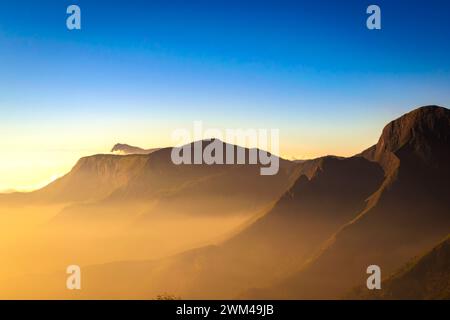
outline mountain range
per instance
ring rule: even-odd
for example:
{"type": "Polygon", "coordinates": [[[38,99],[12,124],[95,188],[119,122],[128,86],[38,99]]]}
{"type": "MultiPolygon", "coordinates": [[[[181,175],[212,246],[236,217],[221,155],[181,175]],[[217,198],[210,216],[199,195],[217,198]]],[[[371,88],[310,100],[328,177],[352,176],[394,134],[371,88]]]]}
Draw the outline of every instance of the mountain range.
{"type": "MultiPolygon", "coordinates": [[[[206,298],[211,299],[249,298],[254,299],[301,299],[378,298],[385,299],[422,298],[427,299],[448,298],[448,281],[441,285],[440,279],[448,279],[448,239],[450,224],[450,109],[436,106],[426,106],[414,110],[387,124],[375,145],[350,158],[329,156],[303,161],[280,160],[279,174],[272,176],[260,176],[258,165],[175,165],[170,161],[171,148],[148,150],[120,145],[113,148],[128,155],[97,155],[81,159],[69,173],[41,190],[25,194],[17,193],[0,196],[0,204],[16,205],[67,204],[61,212],[48,222],[47,228],[67,227],[72,224],[99,231],[108,224],[122,223],[125,217],[129,230],[147,233],[156,226],[157,219],[171,217],[175,219],[208,217],[227,218],[238,215],[241,219],[233,227],[222,231],[227,235],[219,241],[209,242],[156,259],[112,262],[83,267],[83,290],[76,293],[65,290],[60,276],[50,273],[32,279],[25,277],[13,281],[19,297],[24,293],[45,298],[131,298],[148,299],[165,292],[190,299],[206,298]],[[380,266],[384,280],[381,292],[369,292],[363,285],[367,277],[366,267],[374,264],[380,266]],[[419,260],[409,261],[418,256],[422,256],[419,260]]],[[[204,140],[201,147],[206,147],[212,140],[204,140]]]]}

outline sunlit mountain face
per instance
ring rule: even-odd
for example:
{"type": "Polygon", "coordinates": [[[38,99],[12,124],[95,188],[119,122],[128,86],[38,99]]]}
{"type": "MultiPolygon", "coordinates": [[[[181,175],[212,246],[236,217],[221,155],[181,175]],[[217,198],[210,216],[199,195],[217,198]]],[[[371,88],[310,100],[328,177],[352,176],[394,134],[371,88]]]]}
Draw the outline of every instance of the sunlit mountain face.
{"type": "Polygon", "coordinates": [[[294,1],[118,1],[106,4],[100,1],[80,1],[71,5],[49,1],[1,1],[0,7],[0,299],[153,299],[162,295],[187,299],[449,299],[448,241],[450,222],[450,90],[450,3],[435,0],[407,2],[382,0],[371,6],[358,0],[294,1]],[[380,270],[379,288],[370,289],[368,270],[380,270]],[[81,281],[70,277],[81,271],[81,281]]]}

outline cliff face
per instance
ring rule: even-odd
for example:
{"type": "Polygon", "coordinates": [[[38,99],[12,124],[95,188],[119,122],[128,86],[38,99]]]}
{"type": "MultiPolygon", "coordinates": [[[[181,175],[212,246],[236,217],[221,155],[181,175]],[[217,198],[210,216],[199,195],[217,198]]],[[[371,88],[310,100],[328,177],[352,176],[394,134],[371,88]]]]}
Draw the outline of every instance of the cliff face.
{"type": "Polygon", "coordinates": [[[450,143],[450,134],[449,130],[450,122],[450,110],[442,107],[434,106],[426,106],[412,111],[397,119],[391,122],[384,128],[381,136],[377,144],[363,153],[367,158],[381,163],[387,174],[392,173],[398,166],[398,155],[403,150],[408,149],[410,153],[431,167],[438,167],[448,170],[447,162],[449,155],[448,147],[450,143]]]}
{"type": "Polygon", "coordinates": [[[80,201],[85,202],[99,200],[110,195],[113,191],[125,186],[133,178],[140,174],[145,165],[148,160],[145,156],[134,155],[126,156],[104,155],[96,155],[80,159],[74,167],[68,174],[42,189],[30,194],[30,196],[34,201],[41,202],[76,202],[80,201]]]}

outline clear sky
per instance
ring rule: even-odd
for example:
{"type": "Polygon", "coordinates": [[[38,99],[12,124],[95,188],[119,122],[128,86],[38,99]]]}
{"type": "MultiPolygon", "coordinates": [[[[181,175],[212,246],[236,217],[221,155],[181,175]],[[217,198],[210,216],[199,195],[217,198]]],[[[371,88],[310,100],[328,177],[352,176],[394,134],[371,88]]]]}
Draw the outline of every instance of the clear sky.
{"type": "Polygon", "coordinates": [[[281,135],[281,154],[288,158],[309,158],[327,154],[352,155],[375,143],[386,122],[420,105],[431,104],[450,105],[450,1],[363,0],[279,1],[194,1],[158,1],[4,0],[0,5],[0,190],[34,188],[68,171],[81,156],[108,151],[117,141],[150,148],[171,145],[171,131],[181,127],[192,128],[193,120],[202,120],[206,127],[233,128],[279,128],[281,135]],[[371,31],[366,28],[366,7],[371,4],[379,4],[382,15],[382,30],[371,31]],[[72,3],[81,7],[82,30],[70,31],[66,28],[66,9],[72,3]]]}

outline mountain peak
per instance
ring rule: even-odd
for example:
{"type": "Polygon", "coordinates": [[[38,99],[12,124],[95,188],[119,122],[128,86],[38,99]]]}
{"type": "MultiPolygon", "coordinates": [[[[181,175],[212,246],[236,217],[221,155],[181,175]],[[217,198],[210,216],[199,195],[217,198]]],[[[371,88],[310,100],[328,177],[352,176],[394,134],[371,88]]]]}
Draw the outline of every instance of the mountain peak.
{"type": "Polygon", "coordinates": [[[443,107],[435,106],[425,106],[414,110],[389,123],[384,129],[381,137],[378,143],[378,147],[381,147],[386,150],[394,152],[406,144],[413,142],[428,142],[423,140],[436,139],[449,139],[450,115],[450,110],[443,107]]]}
{"type": "Polygon", "coordinates": [[[408,149],[427,162],[432,160],[433,154],[440,153],[450,146],[450,110],[446,108],[438,106],[431,105],[418,108],[400,117],[386,125],[376,146],[371,150],[374,159],[382,163],[385,168],[392,167],[392,163],[396,161],[391,154],[397,154],[403,149],[408,149]]]}

